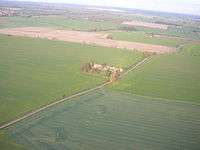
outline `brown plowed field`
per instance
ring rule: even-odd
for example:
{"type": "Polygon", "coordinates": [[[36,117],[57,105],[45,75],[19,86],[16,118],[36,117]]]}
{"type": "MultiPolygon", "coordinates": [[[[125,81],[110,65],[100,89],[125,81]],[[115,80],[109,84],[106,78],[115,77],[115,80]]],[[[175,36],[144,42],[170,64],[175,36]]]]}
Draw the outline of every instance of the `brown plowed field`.
{"type": "Polygon", "coordinates": [[[91,32],[90,32],[70,31],[50,28],[34,27],[26,27],[22,28],[18,28],[0,29],[0,33],[3,34],[17,36],[22,36],[38,38],[46,38],[52,40],[58,40],[72,42],[88,44],[102,46],[116,48],[132,50],[135,50],[149,52],[164,53],[175,52],[176,50],[174,47],[170,47],[157,45],[140,43],[134,42],[120,41],[109,39],[106,38],[107,34],[91,32]]]}
{"type": "Polygon", "coordinates": [[[138,21],[125,21],[127,22],[123,22],[122,24],[134,26],[139,26],[151,28],[154,28],[166,30],[168,29],[168,25],[155,23],[150,23],[138,21]]]}

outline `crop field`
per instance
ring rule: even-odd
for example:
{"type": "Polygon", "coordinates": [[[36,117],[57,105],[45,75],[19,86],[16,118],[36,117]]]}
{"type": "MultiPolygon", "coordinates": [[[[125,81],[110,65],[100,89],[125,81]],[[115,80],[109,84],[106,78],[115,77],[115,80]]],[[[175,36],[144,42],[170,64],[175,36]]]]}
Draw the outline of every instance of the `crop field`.
{"type": "Polygon", "coordinates": [[[121,41],[110,39],[107,38],[107,34],[104,34],[96,32],[88,32],[76,31],[62,30],[50,28],[34,27],[26,27],[22,28],[12,28],[0,29],[0,34],[3,34],[15,36],[21,36],[39,38],[44,38],[54,40],[59,40],[63,41],[79,43],[86,44],[102,46],[114,48],[125,49],[136,51],[134,50],[145,52],[167,53],[175,52],[177,48],[171,47],[158,45],[148,44],[133,42],[121,41]]]}
{"type": "Polygon", "coordinates": [[[1,113],[0,123],[13,119],[19,115],[39,107],[60,98],[64,95],[70,95],[79,91],[90,88],[105,81],[105,77],[98,75],[90,75],[81,73],[81,64],[91,61],[94,61],[98,63],[105,63],[116,66],[127,67],[142,59],[143,55],[139,53],[135,53],[122,50],[77,44],[55,41],[44,40],[19,37],[15,37],[0,35],[0,77],[0,115],[1,113]]]}
{"type": "Polygon", "coordinates": [[[200,33],[199,35],[200,29],[197,29],[198,32],[194,32],[192,27],[181,27],[183,28],[173,27],[174,26],[170,27],[166,30],[162,31],[164,30],[150,28],[144,27],[135,27],[133,28],[137,31],[141,31],[146,33],[155,34],[159,34],[171,36],[177,37],[181,38],[190,39],[200,40],[200,33]]]}
{"type": "Polygon", "coordinates": [[[67,18],[60,16],[36,16],[34,17],[5,17],[3,18],[3,22],[0,22],[0,28],[6,28],[25,27],[31,26],[40,27],[56,27],[64,29],[83,30],[87,31],[100,30],[112,30],[117,29],[119,25],[115,24],[111,22],[98,22],[86,20],[67,19],[67,18]]]}
{"type": "Polygon", "coordinates": [[[3,150],[25,150],[24,147],[19,144],[17,144],[7,137],[6,133],[4,131],[2,132],[1,130],[0,135],[0,148],[3,150]]]}
{"type": "Polygon", "coordinates": [[[123,24],[133,26],[140,26],[144,27],[153,28],[164,30],[167,30],[169,26],[164,24],[151,23],[139,21],[133,20],[135,21],[126,21],[121,24],[123,24]]]}
{"type": "Polygon", "coordinates": [[[179,45],[185,41],[179,38],[161,37],[155,37],[154,34],[152,38],[150,34],[147,34],[143,31],[138,31],[124,32],[120,31],[122,32],[111,32],[111,36],[112,35],[114,39],[119,40],[129,41],[134,42],[138,42],[151,44],[155,44],[167,46],[173,46],[175,47],[179,45]]]}
{"type": "MultiPolygon", "coordinates": [[[[19,144],[25,148],[37,150],[41,149],[45,150],[50,149],[85,149],[90,150],[97,149],[128,149],[146,149],[151,150],[160,149],[164,150],[175,149],[184,149],[197,150],[200,145],[199,141],[200,125],[199,119],[200,105],[190,104],[182,102],[163,100],[116,92],[103,89],[87,95],[86,95],[58,105],[21,122],[5,131],[8,137],[15,145],[19,144]]],[[[5,136],[2,140],[6,141],[5,136]]]]}
{"type": "Polygon", "coordinates": [[[183,48],[182,52],[175,54],[168,54],[155,56],[150,62],[144,66],[132,72],[122,80],[118,82],[113,86],[111,88],[117,89],[121,91],[126,91],[132,93],[156,97],[171,99],[181,100],[195,102],[200,102],[200,91],[199,93],[200,85],[200,57],[199,53],[200,49],[200,44],[189,44],[183,48]]]}
{"type": "MultiPolygon", "coordinates": [[[[73,4],[58,3],[14,1],[0,1],[0,150],[124,150],[200,150],[200,144],[200,25],[199,16],[167,12],[112,7],[79,5],[73,4]]],[[[193,5],[189,6],[189,2],[187,12],[193,5]]],[[[161,6],[168,6],[167,2],[161,6]]],[[[195,6],[194,11],[199,6],[195,6]]]]}

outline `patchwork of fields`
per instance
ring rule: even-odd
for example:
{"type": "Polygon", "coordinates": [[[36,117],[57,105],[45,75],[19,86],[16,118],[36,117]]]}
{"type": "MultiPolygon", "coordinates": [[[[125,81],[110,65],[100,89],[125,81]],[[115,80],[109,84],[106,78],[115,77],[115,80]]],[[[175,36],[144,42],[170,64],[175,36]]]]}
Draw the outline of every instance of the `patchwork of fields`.
{"type": "MultiPolygon", "coordinates": [[[[144,15],[133,16],[129,13],[121,12],[108,13],[95,11],[89,12],[80,8],[61,11],[61,15],[48,15],[44,16],[32,9],[26,12],[27,6],[23,8],[24,14],[32,12],[38,15],[28,15],[12,17],[0,17],[0,125],[1,125],[65,97],[93,88],[109,80],[106,76],[99,73],[87,73],[81,72],[81,65],[90,62],[123,68],[125,71],[131,66],[142,60],[149,60],[110,85],[81,96],[71,99],[48,108],[7,128],[0,131],[0,150],[20,150],[24,149],[45,150],[61,150],[65,149],[86,150],[112,150],[144,150],[198,150],[200,146],[200,48],[199,41],[200,37],[198,24],[182,19],[183,25],[174,19],[144,15]],[[148,50],[159,54],[151,56],[147,53],[141,53],[148,50]],[[134,20],[127,22],[127,18],[134,20]],[[142,52],[135,52],[136,48],[142,52]],[[133,50],[128,52],[125,48],[133,50]],[[157,53],[174,52],[165,54],[157,53]],[[95,17],[94,12],[99,15],[95,17]],[[159,23],[148,23],[154,21],[159,23]]],[[[58,12],[60,7],[52,12],[58,12]]]]}
{"type": "Polygon", "coordinates": [[[39,27],[55,27],[65,29],[82,30],[86,31],[103,30],[113,30],[117,29],[119,25],[113,23],[108,21],[106,22],[97,22],[86,20],[82,20],[68,19],[64,17],[60,16],[37,16],[33,17],[4,17],[4,22],[0,23],[0,28],[7,28],[26,27],[30,26],[39,27]]]}
{"type": "Polygon", "coordinates": [[[139,21],[134,20],[132,21],[126,21],[121,24],[123,24],[133,26],[139,26],[151,28],[154,28],[163,30],[167,30],[169,26],[170,25],[163,24],[151,23],[139,21]]]}
{"type": "Polygon", "coordinates": [[[118,150],[127,149],[146,149],[151,150],[160,149],[164,150],[175,149],[191,149],[197,150],[200,145],[199,141],[200,125],[199,119],[200,105],[195,105],[186,103],[182,103],[174,101],[168,101],[152,98],[147,98],[140,96],[110,91],[109,92],[105,89],[65,102],[38,114],[29,119],[23,121],[15,126],[10,128],[7,132],[8,137],[13,141],[23,145],[25,148],[37,150],[41,149],[45,150],[50,149],[85,149],[89,150],[98,149],[120,149],[118,150]]]}
{"type": "Polygon", "coordinates": [[[188,45],[184,47],[184,49],[181,53],[165,55],[156,56],[149,62],[144,66],[134,71],[129,74],[122,80],[116,83],[111,87],[120,91],[124,91],[132,93],[155,97],[159,97],[161,98],[181,100],[193,102],[200,102],[200,91],[199,93],[200,85],[200,56],[199,58],[200,45],[191,44],[193,45],[188,45]]]}
{"type": "MultiPolygon", "coordinates": [[[[127,26],[125,25],[118,24],[110,21],[95,21],[80,19],[70,19],[66,18],[63,16],[40,16],[26,17],[22,17],[16,16],[18,17],[4,17],[4,18],[0,20],[0,28],[7,28],[26,27],[30,27],[28,26],[37,27],[54,27],[62,29],[66,29],[82,31],[101,31],[118,30],[127,26]]],[[[196,39],[200,39],[200,35],[199,34],[195,32],[190,32],[194,29],[190,27],[184,27],[183,26],[184,30],[172,26],[165,30],[156,29],[144,27],[133,27],[132,31],[133,30],[140,32],[138,33],[142,32],[158,34],[167,35],[185,38],[196,39]]],[[[155,43],[151,43],[153,44],[157,44],[157,42],[155,43]]]]}
{"type": "Polygon", "coordinates": [[[143,55],[139,53],[135,53],[122,50],[77,44],[55,41],[17,37],[3,36],[2,34],[0,37],[1,44],[0,45],[0,87],[0,115],[1,113],[0,123],[13,119],[19,115],[61,98],[64,95],[69,95],[95,86],[105,81],[105,77],[98,75],[90,75],[81,73],[80,69],[82,64],[87,62],[94,61],[98,63],[105,63],[116,66],[127,67],[142,59],[143,55]]]}
{"type": "Polygon", "coordinates": [[[152,44],[156,44],[160,45],[169,46],[175,47],[183,43],[185,41],[179,38],[167,37],[156,37],[156,35],[146,34],[146,33],[142,31],[138,31],[124,32],[120,31],[122,32],[111,32],[111,36],[112,35],[114,39],[119,40],[129,41],[134,42],[138,42],[152,44]]]}
{"type": "Polygon", "coordinates": [[[85,44],[96,45],[101,46],[114,48],[131,50],[136,51],[148,52],[165,53],[171,53],[176,51],[176,49],[177,48],[158,45],[140,43],[124,41],[115,40],[106,38],[108,35],[106,34],[90,32],[84,32],[76,31],[62,30],[50,28],[34,27],[26,27],[22,28],[12,28],[0,29],[0,34],[4,34],[14,36],[21,36],[37,38],[43,38],[53,40],[58,40],[70,42],[80,43],[85,44]]]}

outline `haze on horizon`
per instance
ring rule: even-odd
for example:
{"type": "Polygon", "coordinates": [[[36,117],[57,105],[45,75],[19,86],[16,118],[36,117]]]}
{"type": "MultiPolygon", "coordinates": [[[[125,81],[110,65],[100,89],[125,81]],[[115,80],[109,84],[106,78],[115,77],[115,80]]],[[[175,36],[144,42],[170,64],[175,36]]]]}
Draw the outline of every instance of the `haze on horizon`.
{"type": "Polygon", "coordinates": [[[132,8],[137,9],[150,10],[168,12],[180,13],[187,14],[200,15],[200,1],[198,0],[116,0],[118,1],[114,0],[16,0],[19,1],[30,1],[39,2],[58,3],[78,4],[85,5],[91,5],[100,6],[113,7],[132,8]]]}

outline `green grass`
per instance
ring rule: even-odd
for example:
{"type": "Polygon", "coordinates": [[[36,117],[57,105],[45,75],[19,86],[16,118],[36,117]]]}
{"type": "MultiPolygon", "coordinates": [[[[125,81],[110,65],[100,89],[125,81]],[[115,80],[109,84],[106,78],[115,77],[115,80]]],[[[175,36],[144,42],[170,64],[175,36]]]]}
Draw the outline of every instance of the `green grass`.
{"type": "Polygon", "coordinates": [[[113,39],[122,40],[134,42],[138,42],[151,44],[155,44],[167,46],[172,46],[176,47],[176,46],[181,44],[183,41],[180,39],[165,38],[151,37],[149,35],[142,31],[133,31],[129,32],[112,32],[111,35],[115,38],[113,39]]]}
{"type": "MultiPolygon", "coordinates": [[[[80,19],[67,19],[66,17],[62,16],[58,16],[54,15],[56,16],[43,16],[23,17],[19,16],[15,17],[0,17],[5,21],[0,22],[0,28],[4,28],[25,27],[29,26],[44,27],[55,27],[65,29],[82,30],[91,31],[98,30],[96,31],[107,30],[117,30],[125,26],[120,24],[119,24],[109,21],[101,21],[97,22],[88,20],[80,19]]],[[[147,33],[162,34],[172,36],[176,36],[193,39],[200,39],[200,35],[196,32],[194,31],[199,31],[199,28],[189,27],[185,27],[179,28],[175,27],[171,27],[167,30],[162,30],[149,28],[141,27],[134,27],[138,32],[142,32],[138,39],[140,39],[143,33],[147,33]]],[[[158,38],[152,38],[148,40],[146,39],[142,39],[146,42],[154,44],[154,41],[156,45],[158,41],[162,44],[167,45],[165,44],[173,46],[177,44],[175,43],[180,41],[176,40],[175,39],[176,42],[172,41],[169,39],[164,39],[162,40],[158,38]]],[[[119,37],[124,38],[128,36],[128,35],[122,35],[119,37]]],[[[133,40],[133,36],[132,38],[128,38],[129,40],[133,40]]]]}
{"type": "Polygon", "coordinates": [[[182,52],[177,54],[168,54],[155,56],[152,60],[143,66],[134,71],[129,74],[123,79],[115,84],[111,87],[120,91],[126,91],[132,93],[150,96],[163,98],[180,100],[196,102],[200,102],[200,62],[200,56],[192,54],[195,53],[199,53],[200,49],[200,45],[188,45],[184,47],[182,52]]]}
{"type": "Polygon", "coordinates": [[[200,58],[200,44],[194,43],[190,44],[188,44],[183,47],[183,51],[181,52],[185,55],[188,55],[198,57],[200,58]]]}
{"type": "Polygon", "coordinates": [[[0,149],[5,150],[24,150],[25,148],[19,144],[16,144],[14,141],[10,140],[6,133],[3,131],[1,131],[0,134],[0,149]]]}
{"type": "Polygon", "coordinates": [[[65,102],[47,110],[35,115],[31,118],[25,120],[12,127],[5,132],[9,138],[8,141],[12,140],[28,149],[40,150],[55,149],[98,150],[108,150],[112,149],[119,150],[145,149],[150,150],[165,150],[182,149],[197,150],[200,145],[199,141],[200,139],[200,124],[199,120],[200,106],[182,102],[170,101],[165,101],[153,98],[148,98],[140,96],[110,91],[103,89],[102,90],[83,96],[76,98],[71,101],[65,102]]]}
{"type": "Polygon", "coordinates": [[[173,36],[182,38],[187,39],[200,40],[200,35],[197,33],[199,32],[199,28],[193,27],[188,27],[182,26],[181,28],[172,26],[170,27],[166,30],[155,29],[151,28],[143,27],[135,27],[135,30],[147,33],[160,34],[169,36],[173,36]],[[197,30],[198,32],[196,32],[197,30]]]}
{"type": "Polygon", "coordinates": [[[142,59],[142,53],[135,53],[123,50],[108,48],[94,46],[90,46],[72,43],[45,40],[20,37],[15,37],[0,35],[0,91],[0,123],[13,119],[21,114],[39,107],[62,97],[62,95],[70,95],[79,91],[93,87],[105,81],[105,77],[101,77],[100,75],[90,75],[81,73],[80,69],[82,64],[90,61],[94,61],[98,63],[105,63],[117,66],[126,67],[142,59]]]}
{"type": "Polygon", "coordinates": [[[41,16],[39,17],[4,17],[5,22],[1,23],[0,24],[0,28],[4,28],[23,27],[29,26],[44,27],[54,27],[66,29],[83,30],[93,30],[97,29],[98,30],[102,30],[117,29],[118,25],[107,21],[108,22],[97,22],[86,20],[78,20],[68,19],[64,17],[60,16],[41,16]]]}

